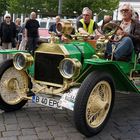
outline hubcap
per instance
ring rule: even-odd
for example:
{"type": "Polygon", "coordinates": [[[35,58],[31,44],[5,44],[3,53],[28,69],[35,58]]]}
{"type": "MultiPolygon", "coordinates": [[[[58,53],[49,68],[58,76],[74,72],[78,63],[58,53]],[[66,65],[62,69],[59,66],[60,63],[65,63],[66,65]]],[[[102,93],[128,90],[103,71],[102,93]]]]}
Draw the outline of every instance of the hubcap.
{"type": "Polygon", "coordinates": [[[97,128],[105,119],[109,111],[109,110],[111,103],[112,94],[111,92],[111,88],[108,82],[104,81],[100,81],[93,89],[89,97],[86,108],[86,119],[89,126],[93,128],[97,128]]]}
{"type": "Polygon", "coordinates": [[[7,69],[3,74],[1,78],[0,85],[0,93],[3,100],[8,104],[9,104],[13,105],[18,103],[23,100],[26,96],[26,95],[28,88],[28,78],[25,72],[23,71],[19,71],[14,68],[15,67],[10,67],[12,68],[7,69]]]}

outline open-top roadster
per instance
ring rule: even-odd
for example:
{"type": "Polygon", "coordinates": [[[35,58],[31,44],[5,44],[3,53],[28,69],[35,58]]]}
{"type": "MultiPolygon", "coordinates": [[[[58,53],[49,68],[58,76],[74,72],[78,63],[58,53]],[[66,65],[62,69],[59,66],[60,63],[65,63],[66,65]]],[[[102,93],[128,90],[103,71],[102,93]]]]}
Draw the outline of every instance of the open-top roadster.
{"type": "MultiPolygon", "coordinates": [[[[140,85],[139,81],[140,79],[140,65],[138,62],[138,53],[135,51],[133,52],[131,60],[129,62],[123,61],[115,61],[111,58],[112,59],[104,59],[104,53],[106,48],[106,44],[108,41],[108,37],[114,33],[117,27],[113,25],[110,32],[105,32],[105,38],[99,39],[97,41],[93,41],[89,40],[87,36],[77,35],[71,36],[71,41],[64,43],[59,43],[56,37],[52,35],[50,44],[44,42],[40,43],[33,56],[26,51],[10,50],[4,51],[0,51],[1,54],[5,54],[14,55],[13,59],[7,60],[1,63],[0,68],[0,109],[7,111],[12,111],[17,110],[21,108],[26,104],[29,99],[36,103],[44,105],[50,107],[61,109],[66,108],[72,110],[74,115],[74,120],[76,128],[83,134],[88,137],[96,134],[102,130],[107,122],[110,116],[113,107],[115,96],[116,91],[124,92],[139,93],[140,85]]],[[[64,22],[59,24],[58,29],[60,31],[64,34],[68,34],[71,30],[70,23],[64,22]]],[[[105,28],[111,27],[110,25],[105,28]]]]}

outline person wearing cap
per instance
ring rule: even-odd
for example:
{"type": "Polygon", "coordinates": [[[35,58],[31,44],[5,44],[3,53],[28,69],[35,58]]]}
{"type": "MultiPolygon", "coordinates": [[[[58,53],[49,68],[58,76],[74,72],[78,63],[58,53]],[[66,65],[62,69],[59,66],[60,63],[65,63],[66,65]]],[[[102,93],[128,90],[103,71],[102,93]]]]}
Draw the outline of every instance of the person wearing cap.
{"type": "Polygon", "coordinates": [[[95,36],[96,36],[97,39],[99,35],[99,34],[97,30],[98,29],[98,25],[97,24],[92,18],[92,12],[89,8],[85,8],[82,13],[82,20],[81,18],[77,24],[77,28],[78,32],[84,35],[95,36]]]}
{"type": "MultiPolygon", "coordinates": [[[[5,14],[4,17],[4,21],[1,23],[0,28],[0,39],[1,37],[2,48],[3,50],[8,49],[12,49],[12,44],[14,41],[16,37],[16,27],[15,23],[11,21],[11,15],[8,13],[9,14],[5,14]]],[[[9,58],[10,58],[10,56],[5,54],[3,56],[3,60],[5,60],[9,58]]]]}
{"type": "Polygon", "coordinates": [[[30,53],[33,55],[34,55],[34,51],[36,50],[38,41],[39,39],[39,33],[38,28],[40,27],[39,23],[36,19],[36,14],[35,12],[31,12],[30,17],[30,19],[26,22],[25,27],[25,41],[27,41],[27,49],[29,52],[30,53]]]}

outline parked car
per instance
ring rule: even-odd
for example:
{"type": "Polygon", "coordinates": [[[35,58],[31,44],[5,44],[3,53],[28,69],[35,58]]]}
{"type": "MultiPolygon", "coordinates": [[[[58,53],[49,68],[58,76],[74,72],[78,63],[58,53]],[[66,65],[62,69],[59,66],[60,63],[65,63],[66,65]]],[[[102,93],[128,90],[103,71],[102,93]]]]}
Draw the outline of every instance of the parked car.
{"type": "MultiPolygon", "coordinates": [[[[112,59],[106,59],[103,57],[106,48],[107,38],[115,33],[117,27],[113,26],[112,25],[113,29],[109,31],[105,31],[106,38],[99,39],[95,41],[88,40],[88,36],[78,35],[73,35],[70,41],[66,43],[61,43],[55,42],[55,36],[51,37],[52,41],[51,43],[41,43],[35,52],[33,56],[25,50],[26,51],[12,50],[0,50],[0,54],[9,54],[14,55],[13,59],[7,60],[3,62],[0,66],[0,109],[7,111],[13,111],[21,109],[27,102],[28,100],[32,100],[35,103],[43,105],[49,107],[56,108],[61,110],[65,108],[73,111],[74,117],[74,122],[77,129],[83,134],[88,137],[95,135],[101,131],[105,126],[107,122],[110,117],[114,104],[115,97],[116,91],[137,93],[140,94],[140,65],[138,62],[138,55],[134,50],[132,57],[130,61],[116,61],[112,59]]],[[[64,22],[63,26],[59,25],[59,31],[62,30],[64,35],[69,35],[69,31],[73,28],[67,23],[66,27],[64,22]]]]}
{"type": "Polygon", "coordinates": [[[51,25],[55,23],[55,20],[54,19],[50,19],[47,18],[43,19],[37,19],[39,22],[40,26],[39,31],[39,35],[41,39],[49,39],[50,37],[50,33],[49,35],[48,29],[49,29],[51,25]]]}

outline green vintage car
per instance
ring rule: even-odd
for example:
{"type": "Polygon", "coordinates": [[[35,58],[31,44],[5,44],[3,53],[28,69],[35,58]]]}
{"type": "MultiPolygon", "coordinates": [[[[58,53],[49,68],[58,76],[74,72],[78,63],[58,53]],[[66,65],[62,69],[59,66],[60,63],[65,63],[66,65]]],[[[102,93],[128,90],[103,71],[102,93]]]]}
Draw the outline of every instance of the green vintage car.
{"type": "MultiPolygon", "coordinates": [[[[35,103],[41,104],[50,107],[60,109],[68,109],[73,111],[74,116],[74,120],[76,128],[83,134],[88,137],[95,135],[103,129],[109,118],[113,107],[115,98],[116,91],[123,92],[139,93],[140,85],[140,65],[138,62],[138,54],[134,51],[131,59],[129,62],[123,61],[115,61],[112,59],[106,59],[103,57],[108,39],[100,39],[95,42],[88,39],[87,36],[77,35],[73,35],[70,42],[64,43],[59,43],[56,38],[56,37],[52,35],[50,43],[42,42],[40,43],[33,56],[26,51],[10,50],[4,51],[0,50],[0,54],[6,54],[13,55],[12,59],[2,62],[0,66],[0,109],[7,111],[13,111],[18,110],[26,104],[28,100],[31,100],[35,103]]],[[[60,23],[58,30],[65,34],[69,34],[69,31],[71,31],[71,26],[67,23],[60,23]]],[[[117,28],[117,27],[110,31],[105,33],[106,37],[113,34],[117,28]]]]}

